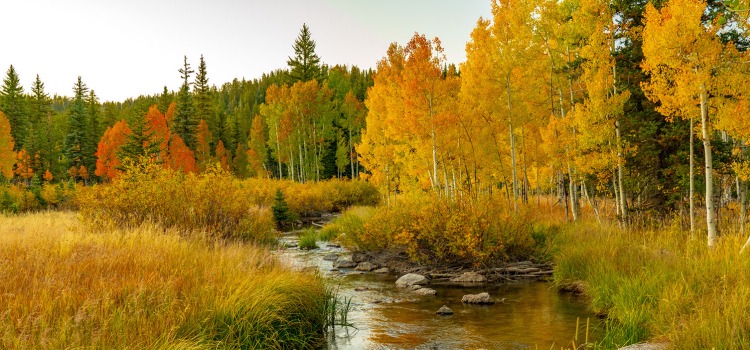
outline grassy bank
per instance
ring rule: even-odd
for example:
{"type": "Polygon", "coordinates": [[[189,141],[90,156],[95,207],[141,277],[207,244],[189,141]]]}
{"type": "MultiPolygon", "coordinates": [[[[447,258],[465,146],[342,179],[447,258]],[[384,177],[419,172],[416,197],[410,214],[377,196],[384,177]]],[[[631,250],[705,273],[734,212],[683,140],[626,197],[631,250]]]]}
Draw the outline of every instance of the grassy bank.
{"type": "Polygon", "coordinates": [[[397,203],[389,206],[367,207],[354,207],[346,211],[336,220],[322,229],[322,236],[335,237],[348,248],[364,251],[405,251],[414,262],[435,265],[445,264],[471,266],[484,266],[509,261],[532,260],[545,260],[549,227],[536,219],[532,209],[522,209],[516,214],[499,205],[491,198],[465,201],[426,195],[401,197],[397,203]]]}
{"type": "Polygon", "coordinates": [[[579,282],[594,310],[608,316],[607,336],[602,345],[609,348],[645,341],[669,341],[676,349],[750,349],[750,324],[747,316],[750,312],[750,255],[739,256],[738,252],[744,241],[743,237],[726,235],[714,250],[708,249],[702,234],[700,239],[691,240],[687,232],[676,227],[653,230],[623,230],[613,226],[603,226],[590,223],[567,226],[557,245],[555,281],[561,285],[579,282]]]}
{"type": "Polygon", "coordinates": [[[89,230],[81,224],[74,213],[45,213],[0,216],[0,303],[0,349],[48,348],[52,349],[75,348],[213,349],[220,348],[308,348],[321,341],[326,325],[327,294],[321,279],[313,275],[296,273],[278,264],[267,251],[242,243],[207,244],[204,239],[188,238],[176,230],[147,225],[123,229],[89,230]]]}

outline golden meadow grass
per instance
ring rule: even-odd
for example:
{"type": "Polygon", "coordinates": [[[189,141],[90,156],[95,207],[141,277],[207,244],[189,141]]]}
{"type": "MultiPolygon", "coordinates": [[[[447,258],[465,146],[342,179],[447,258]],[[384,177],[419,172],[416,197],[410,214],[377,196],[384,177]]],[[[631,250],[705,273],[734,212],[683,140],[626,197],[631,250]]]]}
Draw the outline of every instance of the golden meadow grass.
{"type": "Polygon", "coordinates": [[[206,244],[205,240],[188,238],[178,232],[147,224],[129,229],[92,230],[81,224],[76,214],[68,212],[43,212],[0,217],[0,349],[123,348],[179,348],[202,349],[229,348],[306,348],[320,340],[325,322],[325,290],[320,277],[294,272],[278,264],[268,251],[242,243],[206,244]]]}
{"type": "Polygon", "coordinates": [[[675,349],[745,349],[750,347],[750,254],[738,255],[745,238],[728,233],[721,238],[717,247],[712,250],[706,247],[704,236],[691,240],[688,231],[680,229],[678,225],[656,229],[638,229],[624,230],[612,225],[600,225],[590,222],[566,226],[561,239],[556,244],[559,250],[556,255],[555,281],[560,284],[582,281],[587,296],[590,300],[592,309],[608,316],[607,337],[602,344],[606,349],[647,340],[671,342],[675,349]]]}

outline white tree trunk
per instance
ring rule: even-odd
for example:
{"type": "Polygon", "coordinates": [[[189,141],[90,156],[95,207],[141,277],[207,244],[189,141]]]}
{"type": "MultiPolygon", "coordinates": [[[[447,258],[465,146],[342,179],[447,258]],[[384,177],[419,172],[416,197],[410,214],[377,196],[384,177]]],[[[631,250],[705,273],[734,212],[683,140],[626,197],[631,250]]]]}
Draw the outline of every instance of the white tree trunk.
{"type": "Polygon", "coordinates": [[[715,246],[717,238],[716,228],[715,213],[713,199],[712,157],[708,121],[708,96],[706,86],[704,82],[701,86],[700,100],[701,110],[703,143],[705,155],[705,171],[706,191],[705,195],[707,228],[708,232],[708,246],[712,248],[715,246]]]}
{"type": "Polygon", "coordinates": [[[514,212],[518,212],[518,194],[517,171],[517,167],[516,163],[514,133],[513,128],[511,102],[511,93],[510,75],[507,76],[508,115],[510,138],[511,153],[512,169],[512,178],[513,198],[513,202],[514,212]]]}
{"type": "Polygon", "coordinates": [[[689,174],[690,178],[689,183],[689,207],[690,229],[690,236],[692,240],[695,236],[695,214],[694,183],[694,137],[693,132],[694,127],[693,116],[690,119],[690,145],[689,174]]]}

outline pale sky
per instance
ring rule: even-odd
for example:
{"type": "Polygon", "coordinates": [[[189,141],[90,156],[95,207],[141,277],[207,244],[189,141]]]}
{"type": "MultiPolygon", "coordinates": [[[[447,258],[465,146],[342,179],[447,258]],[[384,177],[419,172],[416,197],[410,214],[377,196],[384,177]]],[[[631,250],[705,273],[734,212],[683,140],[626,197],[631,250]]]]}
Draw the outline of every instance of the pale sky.
{"type": "Polygon", "coordinates": [[[210,84],[218,86],[235,78],[249,80],[276,69],[285,68],[288,57],[293,55],[292,46],[303,24],[307,23],[317,44],[316,51],[324,63],[356,65],[362,68],[374,68],[392,42],[405,45],[415,32],[441,39],[448,62],[457,63],[465,61],[465,45],[479,17],[489,18],[491,0],[212,0],[0,0],[0,24],[4,32],[0,40],[0,75],[4,78],[11,63],[19,74],[26,93],[38,73],[48,94],[72,95],[72,87],[78,76],[104,101],[121,101],[129,97],[160,93],[165,85],[171,90],[177,90],[181,82],[178,71],[186,54],[193,70],[197,68],[200,55],[204,54],[210,84]]]}

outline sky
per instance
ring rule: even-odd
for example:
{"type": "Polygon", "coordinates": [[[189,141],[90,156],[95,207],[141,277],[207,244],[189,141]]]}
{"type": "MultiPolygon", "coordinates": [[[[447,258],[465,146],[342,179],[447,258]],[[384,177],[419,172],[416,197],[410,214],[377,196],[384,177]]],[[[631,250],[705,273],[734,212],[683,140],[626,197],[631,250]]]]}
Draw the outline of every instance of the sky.
{"type": "Polygon", "coordinates": [[[177,91],[181,83],[179,70],[186,55],[193,69],[197,68],[201,54],[206,61],[209,84],[219,86],[234,79],[255,79],[267,72],[286,67],[286,60],[294,54],[292,46],[304,22],[308,25],[322,62],[332,66],[336,64],[356,65],[361,68],[375,68],[377,61],[383,58],[389,45],[394,42],[405,45],[415,32],[440,39],[448,62],[457,64],[465,61],[465,45],[479,17],[490,17],[490,0],[211,0],[1,0],[0,5],[3,33],[0,43],[0,74],[4,78],[10,65],[14,65],[26,93],[38,74],[49,95],[72,95],[72,87],[78,77],[104,101],[121,101],[127,98],[160,93],[164,87],[177,91]]]}

